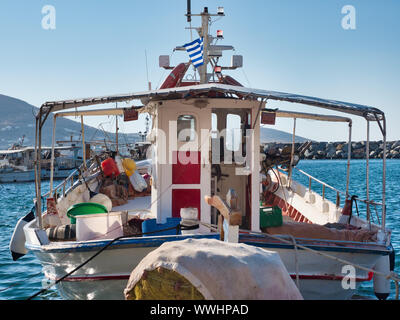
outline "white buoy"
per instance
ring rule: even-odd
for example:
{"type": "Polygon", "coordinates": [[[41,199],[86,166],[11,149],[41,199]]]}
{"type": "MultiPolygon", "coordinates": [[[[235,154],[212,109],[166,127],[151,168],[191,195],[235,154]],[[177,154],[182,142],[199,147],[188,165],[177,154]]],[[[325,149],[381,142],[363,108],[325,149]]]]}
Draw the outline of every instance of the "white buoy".
{"type": "Polygon", "coordinates": [[[136,171],[130,176],[130,181],[135,191],[139,192],[143,192],[147,187],[147,184],[143,177],[136,171]]]}
{"type": "Polygon", "coordinates": [[[35,218],[35,217],[33,210],[33,208],[26,216],[18,220],[11,238],[9,246],[13,260],[15,261],[26,254],[28,251],[25,246],[25,238],[24,229],[23,231],[24,226],[35,218]]]}
{"type": "MultiPolygon", "coordinates": [[[[385,277],[380,275],[374,274],[373,281],[374,286],[374,290],[376,297],[380,300],[386,300],[390,293],[390,280],[385,278],[385,277]]],[[[381,272],[387,275],[388,274],[390,273],[390,264],[389,255],[385,255],[385,256],[380,257],[377,263],[374,268],[374,270],[381,272]]]]}
{"type": "Polygon", "coordinates": [[[109,213],[112,209],[112,202],[110,198],[107,195],[100,193],[98,194],[97,194],[91,198],[90,198],[89,202],[94,203],[98,203],[106,207],[106,208],[109,213]]]}

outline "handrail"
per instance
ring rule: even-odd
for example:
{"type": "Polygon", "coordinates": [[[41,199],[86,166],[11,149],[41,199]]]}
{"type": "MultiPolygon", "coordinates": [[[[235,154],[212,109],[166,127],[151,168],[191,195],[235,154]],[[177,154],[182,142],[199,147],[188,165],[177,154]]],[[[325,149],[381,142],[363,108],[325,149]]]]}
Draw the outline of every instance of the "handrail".
{"type": "MultiPolygon", "coordinates": [[[[327,187],[339,194],[346,195],[346,193],[333,187],[326,183],[316,178],[302,170],[297,168],[298,167],[294,167],[295,169],[301,173],[309,178],[309,191],[311,191],[311,180],[313,180],[319,183],[325,187],[327,187]]],[[[358,198],[357,199],[357,200],[366,204],[377,205],[382,206],[382,203],[376,202],[372,200],[366,200],[358,198]]]]}
{"type": "MultiPolygon", "coordinates": [[[[298,167],[294,167],[296,170],[305,175],[311,179],[323,185],[324,186],[329,188],[333,190],[334,191],[338,192],[345,195],[345,192],[339,190],[320,180],[314,177],[302,170],[297,168],[298,167]]],[[[309,189],[311,189],[310,187],[309,189]]]]}
{"type": "MultiPolygon", "coordinates": [[[[79,167],[69,174],[70,175],[66,178],[59,184],[53,189],[52,193],[55,194],[59,191],[60,188],[63,188],[63,196],[65,196],[68,192],[68,190],[70,189],[66,190],[66,186],[69,181],[70,183],[70,187],[72,187],[74,183],[74,176],[78,174],[82,170],[84,166],[84,163],[82,163],[79,167]]],[[[88,159],[87,162],[87,168],[90,168],[91,162],[94,160],[92,159],[88,159]]],[[[50,193],[52,191],[48,191],[48,192],[41,196],[44,198],[50,196],[51,196],[50,193]]],[[[76,180],[79,181],[81,181],[81,179],[76,180]]]]}

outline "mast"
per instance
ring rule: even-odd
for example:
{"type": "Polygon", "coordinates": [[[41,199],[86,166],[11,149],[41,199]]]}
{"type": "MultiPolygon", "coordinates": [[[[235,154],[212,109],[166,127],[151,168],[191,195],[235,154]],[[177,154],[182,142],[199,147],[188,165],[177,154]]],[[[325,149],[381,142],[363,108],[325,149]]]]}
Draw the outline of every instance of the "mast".
{"type": "MultiPolygon", "coordinates": [[[[119,144],[118,133],[118,129],[119,131],[118,124],[118,115],[116,115],[116,151],[118,155],[119,153],[119,149],[118,142],[119,144]]],[[[116,108],[118,108],[118,104],[116,102],[116,108]]]]}
{"type": "Polygon", "coordinates": [[[202,23],[201,31],[199,33],[202,38],[203,36],[203,58],[204,62],[203,66],[201,66],[199,71],[200,75],[200,84],[204,84],[208,82],[207,74],[208,58],[208,27],[210,16],[208,12],[208,9],[209,8],[205,7],[203,12],[201,13],[202,23]]]}
{"type": "MultiPolygon", "coordinates": [[[[218,7],[218,11],[217,14],[212,14],[208,12],[208,7],[204,7],[203,11],[199,14],[192,14],[191,9],[190,0],[187,0],[187,21],[191,22],[191,16],[197,16],[201,17],[201,27],[195,28],[190,27],[187,29],[196,29],[199,35],[199,36],[203,38],[203,57],[204,65],[197,67],[200,75],[200,84],[204,84],[208,83],[208,75],[207,73],[208,65],[211,61],[210,60],[217,56],[222,56],[221,51],[226,50],[233,50],[233,46],[216,46],[211,44],[213,37],[209,33],[209,25],[211,17],[218,17],[225,16],[224,12],[223,7],[218,7]]],[[[174,50],[180,50],[185,51],[186,49],[182,47],[178,47],[174,50]]],[[[234,66],[232,67],[227,67],[230,69],[234,69],[240,66],[234,66]]]]}

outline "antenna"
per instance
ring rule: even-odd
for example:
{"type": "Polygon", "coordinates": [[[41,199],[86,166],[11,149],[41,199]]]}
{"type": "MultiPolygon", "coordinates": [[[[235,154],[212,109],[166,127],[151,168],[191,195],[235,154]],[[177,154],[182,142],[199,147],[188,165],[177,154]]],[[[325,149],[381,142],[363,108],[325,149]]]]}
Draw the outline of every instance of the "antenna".
{"type": "Polygon", "coordinates": [[[187,0],[187,22],[191,22],[191,0],[187,0]]]}
{"type": "Polygon", "coordinates": [[[149,80],[148,69],[147,56],[147,52],[145,48],[145,55],[146,67],[146,71],[148,86],[148,90],[151,90],[151,82],[149,80]]]}

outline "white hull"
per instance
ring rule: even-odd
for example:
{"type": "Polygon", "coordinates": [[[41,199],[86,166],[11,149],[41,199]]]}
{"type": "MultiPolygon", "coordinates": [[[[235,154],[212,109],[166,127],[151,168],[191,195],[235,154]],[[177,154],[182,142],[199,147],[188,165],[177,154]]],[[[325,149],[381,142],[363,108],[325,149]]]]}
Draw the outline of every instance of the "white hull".
{"type": "MultiPolygon", "coordinates": [[[[130,273],[141,260],[150,252],[166,241],[175,241],[192,236],[170,236],[148,237],[122,240],[105,251],[75,273],[58,284],[57,288],[62,298],[67,299],[124,299],[123,291],[126,286],[130,273]]],[[[333,299],[338,300],[350,299],[356,292],[361,282],[371,280],[366,272],[356,269],[354,288],[344,289],[342,285],[342,280],[348,273],[342,270],[343,264],[319,255],[302,250],[297,250],[300,282],[300,291],[305,299],[329,300],[333,299]]],[[[89,258],[104,246],[108,241],[92,241],[84,243],[73,242],[43,246],[28,245],[28,249],[32,250],[42,263],[46,277],[51,281],[60,278],[89,258]]],[[[352,247],[344,247],[333,251],[326,246],[309,246],[319,251],[372,269],[381,255],[385,253],[385,248],[365,248],[365,252],[355,252],[363,249],[352,247]]],[[[262,242],[256,240],[249,241],[249,237],[245,236],[240,242],[263,247],[267,250],[278,252],[292,279],[296,282],[296,252],[291,246],[262,242]]],[[[196,235],[196,237],[218,237],[216,233],[207,235],[196,235]]],[[[345,278],[344,282],[348,283],[345,278]]]]}
{"type": "MultiPolygon", "coordinates": [[[[4,183],[25,182],[33,182],[35,181],[35,177],[34,170],[29,170],[27,171],[20,171],[4,172],[0,173],[0,183],[4,183]]],[[[54,179],[63,179],[67,178],[72,171],[72,168],[71,170],[67,169],[68,170],[55,170],[54,173],[54,179]]],[[[41,175],[42,180],[49,180],[50,178],[50,171],[48,170],[42,170],[41,175]]]]}

